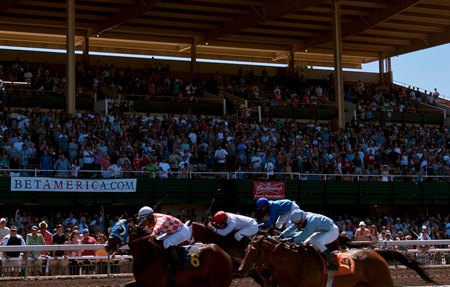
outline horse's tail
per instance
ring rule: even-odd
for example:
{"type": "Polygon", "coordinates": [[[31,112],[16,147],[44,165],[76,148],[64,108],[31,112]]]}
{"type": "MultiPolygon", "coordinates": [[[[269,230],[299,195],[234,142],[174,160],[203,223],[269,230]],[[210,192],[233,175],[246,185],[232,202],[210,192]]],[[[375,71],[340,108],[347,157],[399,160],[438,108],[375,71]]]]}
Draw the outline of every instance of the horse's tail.
{"type": "Polygon", "coordinates": [[[407,257],[403,254],[395,250],[380,250],[376,249],[378,250],[373,250],[375,251],[387,261],[397,261],[409,268],[413,270],[424,280],[431,283],[438,283],[431,278],[430,278],[428,274],[424,271],[417,261],[414,260],[407,257]]]}

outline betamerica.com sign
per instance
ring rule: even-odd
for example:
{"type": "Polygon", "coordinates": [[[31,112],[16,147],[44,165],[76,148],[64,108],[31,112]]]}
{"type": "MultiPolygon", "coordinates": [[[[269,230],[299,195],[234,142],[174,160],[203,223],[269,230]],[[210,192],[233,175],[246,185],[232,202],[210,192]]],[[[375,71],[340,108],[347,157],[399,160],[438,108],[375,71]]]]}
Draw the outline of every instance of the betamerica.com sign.
{"type": "Polygon", "coordinates": [[[70,179],[39,177],[11,177],[11,191],[25,191],[34,192],[38,191],[45,192],[136,192],[137,179],[100,179],[96,180],[90,179],[70,179]]]}

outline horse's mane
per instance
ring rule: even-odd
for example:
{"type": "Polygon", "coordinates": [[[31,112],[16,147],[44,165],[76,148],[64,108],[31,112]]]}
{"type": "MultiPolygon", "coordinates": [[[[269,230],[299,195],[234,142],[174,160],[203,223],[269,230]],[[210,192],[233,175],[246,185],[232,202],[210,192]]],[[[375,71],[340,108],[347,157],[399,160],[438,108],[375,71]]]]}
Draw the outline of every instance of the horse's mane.
{"type": "Polygon", "coordinates": [[[253,241],[265,241],[272,245],[273,245],[273,249],[278,248],[283,248],[287,250],[295,253],[299,253],[308,254],[315,251],[313,247],[309,245],[298,245],[292,242],[283,241],[277,238],[272,237],[265,235],[258,235],[254,237],[253,241]]]}
{"type": "Polygon", "coordinates": [[[213,231],[207,228],[207,223],[191,222],[192,229],[193,235],[195,241],[201,241],[204,243],[213,243],[228,242],[232,240],[234,241],[234,235],[235,231],[225,236],[221,236],[213,231]],[[197,239],[196,237],[197,234],[197,239]]]}
{"type": "Polygon", "coordinates": [[[137,244],[141,242],[142,241],[144,241],[144,245],[150,246],[154,245],[155,248],[160,249],[162,248],[161,244],[156,243],[154,240],[153,245],[151,241],[155,239],[153,235],[149,235],[144,229],[144,228],[131,222],[128,223],[129,229],[129,240],[131,244],[137,244]]]}

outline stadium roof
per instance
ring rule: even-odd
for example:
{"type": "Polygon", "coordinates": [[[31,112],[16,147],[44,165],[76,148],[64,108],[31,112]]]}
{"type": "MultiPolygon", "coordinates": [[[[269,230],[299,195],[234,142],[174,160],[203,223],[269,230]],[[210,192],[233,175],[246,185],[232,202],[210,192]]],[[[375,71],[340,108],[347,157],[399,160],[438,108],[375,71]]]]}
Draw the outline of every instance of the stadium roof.
{"type": "MultiPolygon", "coordinates": [[[[279,63],[287,63],[289,52],[294,50],[296,65],[333,66],[333,42],[331,8],[331,1],[315,0],[96,0],[90,1],[76,0],[76,42],[82,50],[84,36],[90,37],[89,46],[91,51],[135,53],[170,56],[190,57],[191,44],[196,44],[197,58],[279,63]]],[[[443,44],[450,42],[450,0],[341,0],[343,67],[360,68],[362,64],[443,44]]],[[[0,4],[0,45],[65,49],[66,17],[66,1],[42,0],[2,0],[0,4]]]]}

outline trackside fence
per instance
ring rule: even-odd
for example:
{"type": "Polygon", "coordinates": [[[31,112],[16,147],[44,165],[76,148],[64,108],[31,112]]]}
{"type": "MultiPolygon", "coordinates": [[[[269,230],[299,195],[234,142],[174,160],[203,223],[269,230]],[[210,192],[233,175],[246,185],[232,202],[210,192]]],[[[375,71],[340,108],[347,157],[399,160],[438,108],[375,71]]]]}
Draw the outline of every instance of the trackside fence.
{"type": "MultiPolygon", "coordinates": [[[[68,244],[63,245],[39,245],[17,246],[0,246],[0,253],[3,254],[1,260],[2,265],[1,271],[2,277],[54,276],[57,275],[70,275],[75,276],[101,274],[108,275],[132,272],[132,256],[128,254],[128,245],[119,249],[118,254],[112,255],[72,256],[61,256],[57,257],[45,255],[37,256],[39,257],[31,256],[37,252],[44,252],[51,255],[53,251],[62,251],[66,253],[76,251],[84,251],[91,250],[93,251],[104,250],[104,245],[98,244],[73,245],[68,244]],[[20,252],[20,257],[13,259],[4,256],[5,252],[20,252]]],[[[429,240],[425,241],[415,240],[400,240],[396,241],[379,241],[370,248],[393,249],[403,252],[423,265],[446,265],[450,264],[450,240],[429,240]]]]}

